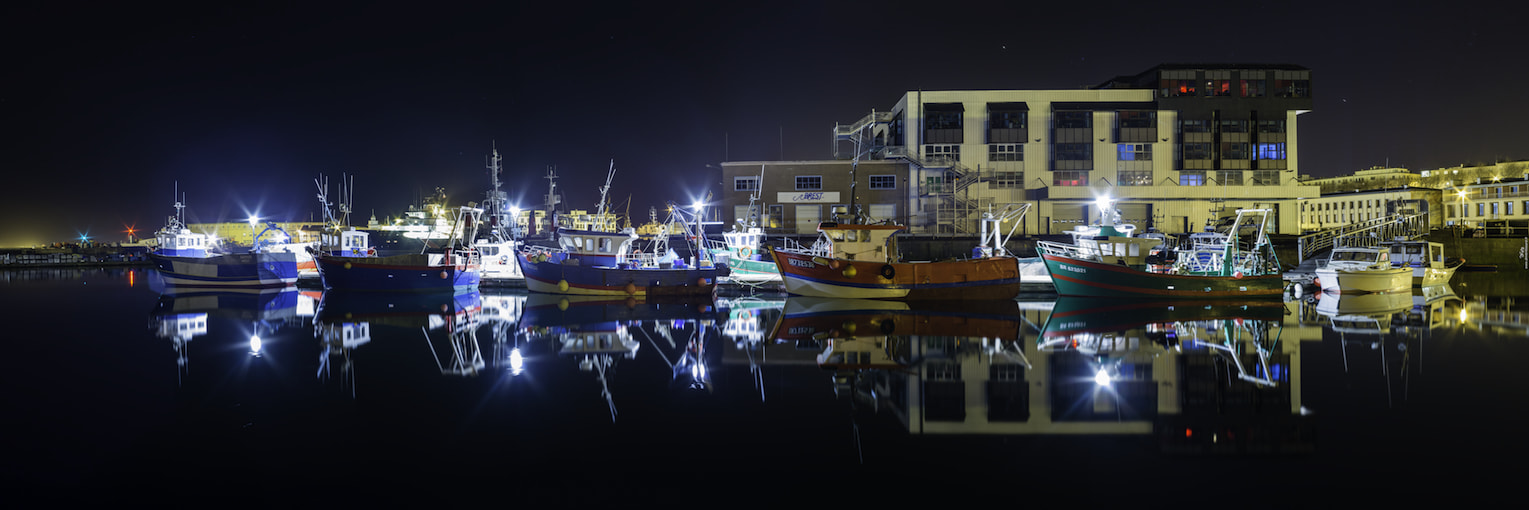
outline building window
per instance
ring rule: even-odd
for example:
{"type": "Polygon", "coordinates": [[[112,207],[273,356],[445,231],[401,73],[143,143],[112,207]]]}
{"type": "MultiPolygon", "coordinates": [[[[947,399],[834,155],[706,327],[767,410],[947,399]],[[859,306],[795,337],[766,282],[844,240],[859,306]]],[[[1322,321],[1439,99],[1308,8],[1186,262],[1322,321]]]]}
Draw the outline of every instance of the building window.
{"type": "Polygon", "coordinates": [[[1005,161],[1023,161],[1024,157],[1023,144],[989,144],[989,156],[988,158],[990,162],[1005,161]]]}
{"type": "Polygon", "coordinates": [[[1092,112],[1086,111],[1062,111],[1054,113],[1054,127],[1059,129],[1080,128],[1092,128],[1092,112]]]}
{"type": "Polygon", "coordinates": [[[1477,204],[1476,216],[1481,217],[1486,216],[1486,204],[1482,203],[1483,204],[1477,204]]]}
{"type": "Polygon", "coordinates": [[[1023,182],[1024,176],[1023,172],[1013,171],[999,171],[994,173],[991,187],[995,189],[1023,189],[1023,182]]]}
{"type": "Polygon", "coordinates": [[[1185,186],[1205,186],[1205,175],[1203,171],[1185,171],[1180,173],[1179,180],[1180,185],[1185,186]]]}
{"type": "Polygon", "coordinates": [[[1090,161],[1093,159],[1092,152],[1093,145],[1089,143],[1059,143],[1055,145],[1055,160],[1081,160],[1090,161]]]}
{"type": "Polygon", "coordinates": [[[1259,133],[1284,133],[1286,124],[1284,120],[1260,120],[1257,125],[1259,133]]]}
{"type": "Polygon", "coordinates": [[[760,189],[759,177],[755,176],[751,176],[749,177],[735,177],[734,181],[735,187],[735,191],[756,191],[760,189]]]}
{"type": "Polygon", "coordinates": [[[1152,144],[1117,144],[1117,158],[1121,161],[1152,161],[1152,144]]]}
{"type": "Polygon", "coordinates": [[[927,110],[926,129],[961,129],[963,113],[961,110],[937,110],[932,106],[927,110]]]}
{"type": "Polygon", "coordinates": [[[1216,179],[1218,183],[1223,186],[1239,186],[1243,185],[1243,172],[1238,170],[1223,170],[1221,171],[1216,171],[1216,179]]]}
{"type": "Polygon", "coordinates": [[[797,176],[795,179],[795,189],[799,191],[822,190],[822,180],[821,176],[797,176]]]}
{"type": "Polygon", "coordinates": [[[1248,133],[1248,120],[1221,120],[1219,123],[1220,132],[1225,133],[1248,133]]]}
{"type": "Polygon", "coordinates": [[[936,161],[960,161],[960,144],[942,144],[940,145],[924,145],[923,153],[926,160],[933,162],[936,161]]]}
{"type": "Polygon", "coordinates": [[[1209,143],[1183,143],[1183,159],[1188,160],[1205,160],[1212,159],[1213,145],[1209,143]]]}
{"type": "Polygon", "coordinates": [[[874,190],[891,190],[896,189],[896,175],[871,175],[869,178],[869,189],[874,190]]]}
{"type": "Polygon", "coordinates": [[[1286,160],[1285,143],[1261,143],[1257,145],[1258,155],[1257,159],[1262,160],[1286,160]]]}
{"type": "Polygon", "coordinates": [[[1279,97],[1306,98],[1310,96],[1310,86],[1309,73],[1305,71],[1276,71],[1274,81],[1275,94],[1279,97]]]}
{"type": "Polygon", "coordinates": [[[1228,160],[1245,160],[1250,159],[1249,149],[1251,144],[1243,142],[1223,142],[1221,145],[1221,159],[1228,160]]]}
{"type": "Polygon", "coordinates": [[[1263,79],[1243,79],[1240,84],[1243,97],[1264,97],[1267,95],[1266,84],[1267,82],[1263,79]]]}
{"type": "Polygon", "coordinates": [[[1184,119],[1186,120],[1181,120],[1179,124],[1181,133],[1210,133],[1210,122],[1207,120],[1202,120],[1184,119]]]}
{"type": "Polygon", "coordinates": [[[1490,203],[1491,216],[1496,217],[1499,213],[1499,203],[1495,202],[1490,203]]]}
{"type": "Polygon", "coordinates": [[[1253,173],[1253,180],[1252,184],[1256,186],[1275,186],[1279,185],[1279,177],[1280,171],[1276,170],[1255,170],[1253,173]]]}
{"type": "Polygon", "coordinates": [[[994,129],[1023,129],[1027,128],[1027,112],[1023,111],[1014,111],[990,110],[989,128],[994,129]]]}
{"type": "Polygon", "coordinates": [[[1119,111],[1117,120],[1119,128],[1157,128],[1156,111],[1133,111],[1119,111]]]}
{"type": "Polygon", "coordinates": [[[1152,185],[1152,171],[1118,171],[1117,180],[1117,185],[1122,186],[1148,186],[1152,185]]]}
{"type": "Polygon", "coordinates": [[[767,216],[762,222],[766,228],[780,228],[783,217],[784,206],[779,204],[774,205],[769,205],[767,216]]]}
{"type": "Polygon", "coordinates": [[[1088,186],[1088,171],[1053,171],[1053,185],[1058,186],[1088,186]]]}
{"type": "Polygon", "coordinates": [[[1508,215],[1510,216],[1514,214],[1514,208],[1513,204],[1510,200],[1509,202],[1503,202],[1504,210],[1504,215],[1508,215]]]}
{"type": "Polygon", "coordinates": [[[1197,88],[1194,79],[1162,79],[1160,82],[1160,92],[1163,97],[1172,97],[1193,96],[1197,95],[1197,88]]]}
{"type": "Polygon", "coordinates": [[[1216,79],[1214,80],[1207,80],[1207,90],[1210,96],[1231,96],[1233,92],[1230,79],[1216,79]]]}

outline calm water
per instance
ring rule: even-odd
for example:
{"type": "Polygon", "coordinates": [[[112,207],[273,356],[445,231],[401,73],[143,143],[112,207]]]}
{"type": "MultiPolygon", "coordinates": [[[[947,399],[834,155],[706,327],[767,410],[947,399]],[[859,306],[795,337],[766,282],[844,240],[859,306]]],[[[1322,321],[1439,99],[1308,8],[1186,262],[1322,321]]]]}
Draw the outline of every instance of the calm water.
{"type": "MultiPolygon", "coordinates": [[[[696,303],[589,303],[504,289],[452,296],[390,297],[330,295],[308,290],[247,295],[162,295],[144,270],[61,270],[6,274],[1,299],[8,335],[6,479],[20,487],[92,491],[253,491],[305,487],[361,488],[428,487],[449,494],[513,491],[579,491],[588,486],[707,494],[775,484],[807,488],[856,480],[838,491],[888,493],[874,484],[949,486],[951,479],[1010,483],[1004,491],[1195,486],[1229,495],[1265,488],[1298,495],[1305,489],[1362,487],[1390,497],[1472,481],[1472,493],[1495,490],[1524,471],[1514,466],[1527,450],[1517,431],[1527,417],[1519,364],[1529,353],[1529,306],[1511,298],[1529,291],[1523,272],[1462,273],[1450,284],[1453,294],[1311,300],[1290,296],[1282,306],[1160,305],[1062,300],[1044,296],[1009,302],[899,310],[897,304],[811,300],[764,295],[696,303]]],[[[596,503],[599,491],[574,493],[596,503]]]]}

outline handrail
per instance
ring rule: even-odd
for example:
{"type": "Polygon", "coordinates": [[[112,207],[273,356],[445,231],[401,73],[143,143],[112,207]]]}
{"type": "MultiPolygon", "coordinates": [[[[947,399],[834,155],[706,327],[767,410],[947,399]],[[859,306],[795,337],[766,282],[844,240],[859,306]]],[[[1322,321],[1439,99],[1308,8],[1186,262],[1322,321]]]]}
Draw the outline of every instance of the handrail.
{"type": "MultiPolygon", "coordinates": [[[[1407,216],[1395,215],[1385,216],[1365,221],[1301,236],[1298,240],[1298,257],[1300,262],[1319,252],[1334,247],[1340,243],[1339,239],[1352,236],[1373,238],[1377,240],[1390,240],[1398,237],[1413,239],[1426,235],[1429,230],[1428,213],[1421,213],[1407,216]]],[[[1361,241],[1344,239],[1341,243],[1356,243],[1361,241]]]]}

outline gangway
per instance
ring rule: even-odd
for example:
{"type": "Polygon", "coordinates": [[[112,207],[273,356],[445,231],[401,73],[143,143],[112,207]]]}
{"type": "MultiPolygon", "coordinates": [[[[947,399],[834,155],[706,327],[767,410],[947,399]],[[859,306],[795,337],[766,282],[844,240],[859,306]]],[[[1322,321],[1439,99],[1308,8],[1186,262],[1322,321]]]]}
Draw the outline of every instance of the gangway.
{"type": "Polygon", "coordinates": [[[1340,238],[1361,237],[1387,241],[1399,238],[1413,240],[1426,236],[1430,230],[1428,212],[1411,215],[1393,214],[1357,223],[1304,235],[1298,238],[1298,262],[1305,261],[1308,257],[1332,248],[1337,242],[1353,246],[1354,240],[1339,241],[1340,238]]]}

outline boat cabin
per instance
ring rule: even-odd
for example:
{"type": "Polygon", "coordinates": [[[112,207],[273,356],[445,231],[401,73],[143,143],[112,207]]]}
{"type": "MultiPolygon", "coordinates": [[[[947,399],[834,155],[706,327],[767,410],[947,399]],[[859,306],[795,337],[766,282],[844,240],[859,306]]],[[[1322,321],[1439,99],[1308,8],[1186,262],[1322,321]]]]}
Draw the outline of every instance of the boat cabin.
{"type": "Polygon", "coordinates": [[[1337,247],[1332,250],[1328,260],[1328,266],[1343,269],[1391,268],[1389,251],[1375,248],[1337,247]]]}
{"type": "Polygon", "coordinates": [[[208,236],[204,234],[194,233],[188,229],[182,228],[172,228],[160,232],[156,237],[159,253],[166,256],[187,257],[207,257],[208,236]]]}
{"type": "Polygon", "coordinates": [[[826,244],[831,251],[832,257],[847,260],[879,262],[898,262],[898,250],[895,236],[906,228],[898,225],[874,225],[842,224],[831,222],[824,222],[819,224],[818,230],[820,234],[818,245],[826,244]]]}
{"type": "Polygon", "coordinates": [[[580,259],[580,265],[615,266],[619,263],[627,261],[632,243],[638,239],[634,229],[628,228],[618,232],[610,232],[564,229],[558,231],[558,244],[570,259],[580,259]]]}
{"type": "Polygon", "coordinates": [[[369,243],[369,234],[353,229],[342,231],[337,235],[326,233],[323,237],[324,250],[333,256],[354,257],[363,257],[375,253],[369,243]]]}
{"type": "Polygon", "coordinates": [[[1400,241],[1389,244],[1389,257],[1393,267],[1445,267],[1444,247],[1441,243],[1422,241],[1400,241]]]}

